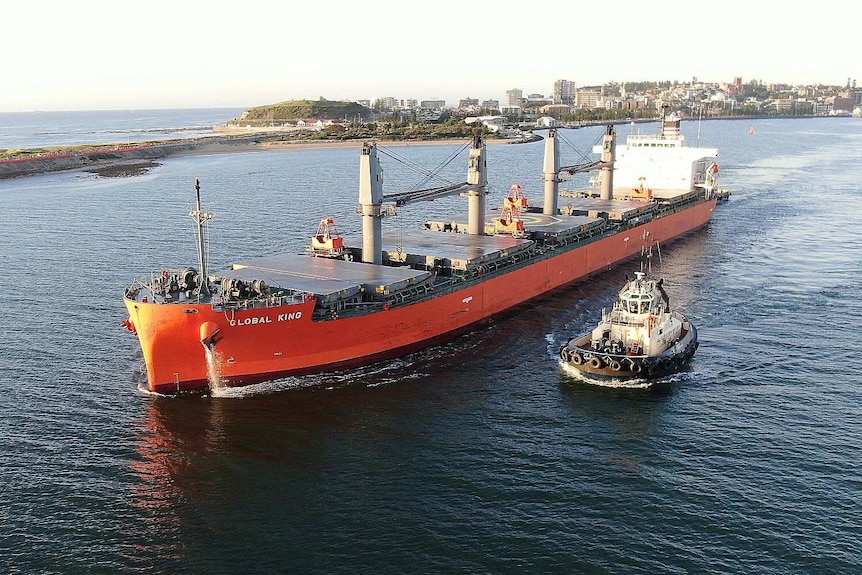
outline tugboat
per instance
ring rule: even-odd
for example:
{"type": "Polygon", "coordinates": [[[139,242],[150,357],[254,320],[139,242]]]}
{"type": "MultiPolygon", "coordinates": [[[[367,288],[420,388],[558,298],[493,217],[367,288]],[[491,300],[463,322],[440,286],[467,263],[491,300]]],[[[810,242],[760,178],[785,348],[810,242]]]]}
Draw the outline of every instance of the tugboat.
{"type": "Polygon", "coordinates": [[[627,280],[609,314],[603,309],[601,322],[591,332],[571,339],[560,349],[560,357],[565,364],[577,370],[588,379],[603,380],[654,380],[678,371],[690,361],[699,345],[696,328],[683,314],[670,308],[669,299],[662,285],[664,280],[649,279],[645,271],[636,271],[634,279],[627,280]]]}

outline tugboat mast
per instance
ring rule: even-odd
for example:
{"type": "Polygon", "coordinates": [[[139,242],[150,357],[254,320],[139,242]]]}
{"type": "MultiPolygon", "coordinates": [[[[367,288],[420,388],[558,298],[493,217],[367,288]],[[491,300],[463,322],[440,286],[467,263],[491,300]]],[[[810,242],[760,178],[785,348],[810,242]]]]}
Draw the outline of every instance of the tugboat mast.
{"type": "Polygon", "coordinates": [[[202,211],[201,207],[199,179],[196,178],[195,182],[196,198],[196,209],[189,213],[190,217],[196,222],[196,232],[198,248],[198,257],[201,281],[199,287],[199,292],[201,296],[209,295],[207,262],[205,248],[205,224],[213,217],[213,213],[202,211]]]}

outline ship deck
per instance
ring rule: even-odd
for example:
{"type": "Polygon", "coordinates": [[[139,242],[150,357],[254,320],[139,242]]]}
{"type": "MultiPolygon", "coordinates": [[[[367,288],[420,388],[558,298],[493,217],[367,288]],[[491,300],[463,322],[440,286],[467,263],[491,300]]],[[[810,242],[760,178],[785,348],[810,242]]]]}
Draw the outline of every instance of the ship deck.
{"type": "MultiPolygon", "coordinates": [[[[443,267],[465,271],[531,249],[534,241],[503,236],[476,236],[458,233],[445,233],[426,230],[383,235],[384,258],[396,265],[372,265],[360,262],[288,253],[250,259],[235,263],[229,270],[213,274],[225,278],[237,278],[247,282],[262,280],[270,286],[314,295],[323,301],[355,297],[363,291],[370,293],[392,294],[424,283],[433,277],[431,269],[443,267]],[[419,270],[404,264],[418,265],[419,270]]],[[[361,239],[347,236],[344,241],[350,251],[361,252],[361,239]]]]}
{"type": "MultiPolygon", "coordinates": [[[[313,294],[324,302],[356,297],[363,293],[392,294],[426,283],[433,278],[435,269],[468,272],[481,266],[531,250],[535,244],[534,240],[517,238],[507,235],[474,235],[457,232],[467,228],[467,216],[463,214],[447,221],[426,221],[426,229],[382,234],[384,265],[371,265],[360,262],[288,253],[251,259],[234,264],[230,270],[217,274],[226,278],[238,278],[248,282],[262,280],[271,286],[299,293],[313,294]]],[[[607,220],[629,220],[649,213],[657,208],[656,203],[636,200],[604,200],[593,197],[561,197],[565,204],[560,215],[541,214],[542,205],[535,205],[520,214],[528,232],[538,232],[549,238],[567,242],[572,237],[594,234],[602,230],[607,220]]],[[[362,236],[344,236],[344,245],[354,255],[362,253],[362,236]]],[[[668,195],[674,198],[684,196],[685,191],[668,195]]],[[[489,220],[494,212],[489,210],[489,220]]]]}
{"type": "MultiPolygon", "coordinates": [[[[519,218],[523,221],[526,231],[543,232],[550,236],[570,235],[580,231],[602,227],[605,220],[601,215],[609,209],[622,209],[634,216],[641,211],[622,205],[634,203],[615,201],[609,202],[599,200],[602,204],[584,197],[577,200],[585,200],[584,206],[591,206],[590,210],[575,210],[573,214],[548,215],[541,213],[542,206],[532,206],[527,210],[519,213],[519,218]]],[[[433,230],[447,230],[453,227],[460,229],[467,229],[467,215],[462,214],[449,221],[429,221],[425,225],[433,230]]],[[[489,234],[493,232],[493,225],[488,225],[489,234]]],[[[492,212],[488,214],[489,218],[498,216],[492,212]]],[[[504,238],[511,237],[498,235],[490,237],[504,238]]],[[[639,204],[650,205],[643,202],[635,202],[639,204]]],[[[583,203],[579,201],[578,206],[583,203]]],[[[494,210],[499,213],[499,209],[494,210]]]]}
{"type": "Polygon", "coordinates": [[[421,283],[429,279],[432,275],[429,271],[416,270],[405,266],[399,267],[367,264],[336,259],[286,253],[277,255],[250,259],[234,264],[230,270],[216,274],[222,277],[239,278],[245,281],[262,280],[273,286],[298,292],[313,294],[322,300],[347,298],[357,295],[363,290],[370,292],[388,293],[421,283]]]}
{"type": "MultiPolygon", "coordinates": [[[[621,199],[602,200],[593,194],[597,193],[595,188],[563,189],[559,191],[561,204],[576,200],[581,200],[585,202],[621,202],[639,204],[651,204],[640,200],[634,200],[622,199],[631,193],[631,189],[627,187],[614,186],[614,196],[621,199]]],[[[659,188],[650,188],[654,198],[660,200],[672,200],[690,193],[690,190],[681,189],[659,188]]]]}
{"type": "MultiPolygon", "coordinates": [[[[468,270],[504,257],[529,250],[535,243],[531,240],[514,238],[510,236],[479,236],[455,232],[445,232],[433,230],[404,231],[400,234],[383,234],[383,249],[389,261],[431,267],[446,267],[456,270],[468,270]]],[[[361,240],[346,238],[347,245],[361,245],[361,240]]]]}
{"type": "MultiPolygon", "coordinates": [[[[655,203],[637,200],[612,199],[608,200],[592,197],[586,197],[575,195],[570,196],[563,194],[559,202],[560,211],[571,216],[587,216],[591,218],[602,218],[606,217],[611,220],[620,221],[636,217],[654,210],[655,203]]],[[[543,203],[538,201],[538,205],[531,206],[531,210],[542,211],[543,203]]],[[[534,215],[530,213],[526,215],[534,215]]]]}

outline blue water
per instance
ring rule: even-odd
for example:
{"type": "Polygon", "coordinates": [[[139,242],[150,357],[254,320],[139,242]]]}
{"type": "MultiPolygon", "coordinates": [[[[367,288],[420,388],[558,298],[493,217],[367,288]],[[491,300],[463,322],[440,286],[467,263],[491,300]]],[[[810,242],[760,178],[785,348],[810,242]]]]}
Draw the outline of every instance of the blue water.
{"type": "MultiPolygon", "coordinates": [[[[589,386],[561,371],[555,352],[566,338],[592,326],[631,270],[624,266],[524,306],[481,332],[406,358],[351,372],[287,379],[216,397],[164,398],[143,394],[142,359],[135,339],[123,329],[122,289],[134,276],[196,261],[189,211],[195,178],[200,178],[205,204],[217,214],[211,225],[212,261],[217,269],[245,256],[303,249],[321,216],[333,215],[343,231],[356,232],[358,149],[298,150],[171,158],[145,175],[117,180],[76,172],[0,181],[0,557],[1,573],[604,573],[855,574],[862,572],[862,368],[856,334],[862,315],[862,206],[862,121],[850,119],[707,121],[700,141],[721,148],[722,183],[734,191],[705,230],[661,249],[661,274],[671,298],[698,326],[702,342],[690,368],[660,391],[589,386]]],[[[493,205],[515,180],[533,197],[541,196],[542,144],[487,146],[493,205]]],[[[385,225],[409,227],[463,205],[458,198],[406,207],[385,225]]],[[[449,146],[411,146],[395,152],[430,169],[457,149],[449,146]]],[[[415,183],[384,156],[386,186],[415,183]]],[[[582,151],[602,133],[600,128],[564,133],[582,151]]],[[[448,170],[453,180],[466,172],[466,158],[448,170]]]]}
{"type": "Polygon", "coordinates": [[[0,113],[0,149],[26,149],[87,144],[125,144],[139,142],[212,136],[214,126],[223,125],[228,121],[239,117],[244,110],[231,108],[212,108],[208,109],[170,109],[107,111],[41,112],[0,113]]]}

